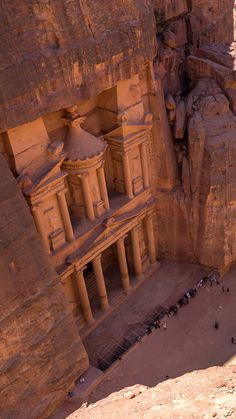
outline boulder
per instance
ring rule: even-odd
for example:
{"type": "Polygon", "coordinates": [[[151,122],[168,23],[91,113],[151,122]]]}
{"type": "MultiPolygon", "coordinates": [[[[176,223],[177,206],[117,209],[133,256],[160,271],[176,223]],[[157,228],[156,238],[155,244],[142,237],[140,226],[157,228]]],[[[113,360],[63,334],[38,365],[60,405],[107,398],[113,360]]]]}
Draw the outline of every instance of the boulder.
{"type": "Polygon", "coordinates": [[[68,416],[68,419],[89,419],[112,418],[117,419],[121,417],[128,418],[134,417],[156,419],[156,418],[165,419],[173,418],[178,419],[201,418],[205,417],[210,418],[214,417],[219,418],[228,417],[234,419],[236,412],[235,392],[236,382],[236,366],[228,366],[226,367],[214,367],[204,370],[192,372],[175,379],[169,379],[153,388],[149,388],[143,385],[138,384],[121,390],[96,403],[80,409],[68,416]]]}

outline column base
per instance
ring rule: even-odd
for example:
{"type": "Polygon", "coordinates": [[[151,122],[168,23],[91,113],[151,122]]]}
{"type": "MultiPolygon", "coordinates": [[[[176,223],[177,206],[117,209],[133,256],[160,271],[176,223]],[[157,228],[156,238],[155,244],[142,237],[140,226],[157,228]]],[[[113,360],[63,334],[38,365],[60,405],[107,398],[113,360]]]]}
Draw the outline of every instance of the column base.
{"type": "Polygon", "coordinates": [[[108,306],[102,306],[100,307],[103,312],[105,312],[109,310],[110,309],[110,305],[106,305],[108,306]]]}
{"type": "Polygon", "coordinates": [[[139,274],[137,274],[136,273],[135,278],[137,281],[141,281],[144,280],[145,277],[143,273],[139,274]]]}
{"type": "Polygon", "coordinates": [[[129,295],[131,291],[131,287],[127,288],[129,289],[124,289],[123,287],[123,292],[125,295],[129,295]]]}
{"type": "Polygon", "coordinates": [[[100,307],[102,311],[106,311],[110,309],[110,306],[108,302],[107,296],[103,297],[100,297],[100,307]]]}
{"type": "Polygon", "coordinates": [[[94,324],[95,320],[93,319],[95,318],[88,320],[85,319],[86,325],[88,326],[92,326],[90,325],[94,324]]]}
{"type": "Polygon", "coordinates": [[[150,263],[150,267],[154,269],[155,267],[156,269],[160,266],[160,262],[156,260],[156,261],[152,263],[151,261],[150,263]]]}
{"type": "Polygon", "coordinates": [[[121,277],[122,286],[124,293],[128,294],[130,290],[131,286],[130,285],[130,281],[128,276],[123,276],[125,277],[121,277]]]}

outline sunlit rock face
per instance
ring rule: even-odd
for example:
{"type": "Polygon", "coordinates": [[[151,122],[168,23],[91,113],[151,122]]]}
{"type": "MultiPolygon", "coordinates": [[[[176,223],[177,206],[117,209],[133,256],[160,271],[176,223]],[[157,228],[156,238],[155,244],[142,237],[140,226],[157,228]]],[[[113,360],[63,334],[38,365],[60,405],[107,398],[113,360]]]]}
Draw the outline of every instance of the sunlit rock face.
{"type": "Polygon", "coordinates": [[[127,79],[138,72],[143,64],[153,59],[156,49],[155,42],[154,18],[150,0],[127,0],[124,7],[124,0],[111,0],[107,8],[107,1],[103,0],[75,1],[64,0],[42,1],[18,1],[11,2],[1,1],[2,39],[0,50],[1,63],[0,72],[1,85],[0,92],[0,130],[36,119],[39,115],[68,106],[79,100],[84,100],[96,95],[115,84],[120,80],[127,79]]]}
{"type": "Polygon", "coordinates": [[[114,252],[111,247],[116,245],[119,256],[120,290],[129,290],[129,266],[134,274],[142,276],[150,265],[157,266],[156,259],[173,259],[200,263],[224,271],[236,258],[235,233],[235,115],[235,46],[226,44],[233,40],[233,0],[220,1],[158,0],[109,0],[90,0],[0,1],[1,12],[0,71],[0,229],[1,306],[2,314],[2,400],[7,417],[20,417],[30,407],[29,417],[48,417],[65,395],[72,384],[89,367],[88,358],[79,337],[79,329],[89,327],[95,318],[90,300],[94,296],[103,299],[103,309],[109,307],[103,268],[113,263],[114,252]],[[90,294],[83,277],[88,264],[90,279],[90,294]],[[77,126],[74,144],[70,145],[72,124],[77,126]],[[121,194],[113,207],[114,192],[121,194]],[[78,152],[78,143],[83,145],[83,153],[78,152]],[[10,168],[18,181],[18,187],[10,172],[10,168]],[[115,233],[118,244],[112,242],[115,233]],[[85,125],[78,129],[81,119],[85,125]],[[3,154],[9,167],[3,161],[3,154]]]}
{"type": "Polygon", "coordinates": [[[189,161],[189,179],[184,179],[185,184],[190,184],[191,215],[192,237],[196,254],[200,262],[209,266],[216,266],[220,269],[234,261],[236,256],[235,239],[235,181],[235,167],[236,147],[235,143],[236,127],[236,118],[230,109],[228,100],[214,80],[202,78],[198,83],[196,87],[190,94],[188,98],[187,109],[190,115],[188,129],[189,161]]]}
{"type": "Polygon", "coordinates": [[[195,371],[178,378],[166,381],[158,385],[154,388],[149,388],[142,385],[137,385],[123,389],[92,405],[84,407],[67,417],[73,419],[77,418],[88,419],[92,418],[97,419],[102,418],[139,417],[158,418],[165,419],[172,418],[187,419],[191,417],[235,417],[236,411],[235,396],[236,374],[236,369],[233,365],[226,367],[215,367],[200,371],[195,371]]]}

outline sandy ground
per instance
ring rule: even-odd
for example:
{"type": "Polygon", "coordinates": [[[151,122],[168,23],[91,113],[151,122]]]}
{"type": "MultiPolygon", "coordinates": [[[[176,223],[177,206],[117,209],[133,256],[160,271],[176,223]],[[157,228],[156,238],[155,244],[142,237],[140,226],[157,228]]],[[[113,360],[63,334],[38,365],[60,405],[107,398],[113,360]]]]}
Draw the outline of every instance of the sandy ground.
{"type": "Polygon", "coordinates": [[[215,285],[211,287],[208,285],[200,290],[195,298],[191,300],[190,304],[182,308],[177,317],[173,317],[168,320],[166,331],[162,330],[153,332],[145,341],[140,343],[137,349],[120,361],[118,365],[97,388],[91,395],[89,402],[94,402],[105,397],[111,393],[135,384],[141,384],[152,386],[166,379],[167,374],[171,379],[187,372],[212,366],[218,366],[230,362],[236,364],[236,360],[232,358],[236,355],[236,345],[231,343],[231,337],[236,337],[236,266],[222,278],[219,286],[215,285]],[[222,293],[222,286],[229,287],[230,293],[222,293]],[[214,325],[215,321],[219,321],[219,330],[214,329],[214,325]]]}
{"type": "MultiPolygon", "coordinates": [[[[151,387],[165,380],[167,376],[174,378],[191,371],[224,364],[230,362],[236,364],[236,345],[231,343],[231,337],[236,337],[236,266],[220,280],[220,285],[207,285],[199,290],[195,298],[191,299],[189,304],[180,309],[177,316],[168,318],[167,323],[167,330],[154,330],[152,334],[139,343],[135,349],[128,353],[107,372],[105,378],[92,393],[88,402],[93,403],[122,388],[136,384],[143,384],[151,387]],[[230,293],[223,293],[222,286],[229,287],[230,293]],[[214,325],[217,320],[220,329],[215,329],[214,325]]],[[[140,322],[145,313],[150,312],[157,304],[168,307],[169,303],[173,304],[187,289],[197,283],[204,273],[199,266],[169,262],[164,262],[159,272],[149,279],[129,297],[127,301],[110,315],[86,340],[87,349],[92,357],[93,352],[105,347],[112,335],[122,335],[128,323],[134,325],[135,321],[140,322]]],[[[68,399],[55,415],[55,419],[63,419],[80,407],[75,401],[68,399]]]]}
{"type": "Polygon", "coordinates": [[[176,303],[183,293],[196,284],[205,273],[200,266],[187,263],[181,263],[164,261],[158,269],[148,278],[117,308],[93,331],[83,341],[90,358],[90,363],[97,367],[97,359],[103,359],[108,360],[111,353],[116,351],[119,344],[122,344],[123,339],[127,339],[131,341],[136,337],[138,337],[141,331],[145,330],[148,325],[148,319],[158,313],[164,307],[168,307],[176,303]]]}

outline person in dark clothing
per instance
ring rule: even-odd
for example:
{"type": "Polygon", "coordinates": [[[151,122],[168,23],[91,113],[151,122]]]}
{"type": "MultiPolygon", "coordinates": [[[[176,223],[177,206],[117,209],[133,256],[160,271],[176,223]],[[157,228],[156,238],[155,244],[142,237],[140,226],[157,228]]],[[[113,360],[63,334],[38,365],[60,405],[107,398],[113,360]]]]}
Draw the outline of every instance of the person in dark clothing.
{"type": "Polygon", "coordinates": [[[149,335],[152,333],[152,329],[149,325],[149,328],[148,326],[145,332],[148,336],[149,335]]]}
{"type": "Polygon", "coordinates": [[[216,321],[214,325],[214,326],[216,330],[219,329],[219,323],[216,321]]]}

